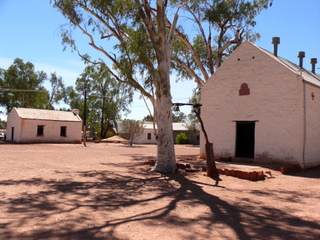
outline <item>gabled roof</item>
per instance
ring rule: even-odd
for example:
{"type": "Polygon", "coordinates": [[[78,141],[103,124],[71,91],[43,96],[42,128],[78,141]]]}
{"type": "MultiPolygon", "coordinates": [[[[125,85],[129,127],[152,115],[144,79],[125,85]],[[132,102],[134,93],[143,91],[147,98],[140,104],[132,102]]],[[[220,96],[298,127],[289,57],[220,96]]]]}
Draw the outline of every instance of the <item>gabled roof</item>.
{"type": "Polygon", "coordinates": [[[19,117],[23,119],[33,119],[42,120],[61,121],[73,121],[75,122],[82,121],[80,117],[72,112],[70,111],[65,111],[45,110],[40,109],[22,108],[14,108],[16,111],[19,117]]]}
{"type": "Polygon", "coordinates": [[[276,56],[271,52],[269,52],[269,51],[259,47],[254,44],[249,42],[251,44],[267,54],[275,60],[289,69],[295,73],[299,75],[303,78],[303,80],[312,84],[320,87],[320,76],[304,68],[300,68],[300,66],[290,61],[278,56],[276,56]]]}

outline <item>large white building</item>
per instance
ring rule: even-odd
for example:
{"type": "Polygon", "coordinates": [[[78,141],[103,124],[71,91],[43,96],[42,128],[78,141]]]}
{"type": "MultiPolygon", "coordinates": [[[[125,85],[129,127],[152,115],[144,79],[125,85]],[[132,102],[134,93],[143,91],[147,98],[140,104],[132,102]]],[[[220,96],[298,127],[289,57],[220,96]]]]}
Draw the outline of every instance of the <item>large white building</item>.
{"type": "MultiPolygon", "coordinates": [[[[215,157],[251,158],[259,162],[278,162],[299,164],[302,168],[315,166],[320,164],[320,77],[315,72],[316,59],[311,59],[313,72],[306,70],[303,65],[304,52],[299,52],[300,59],[295,64],[277,56],[277,46],[276,44],[274,54],[259,47],[247,41],[241,44],[206,83],[201,90],[201,97],[202,103],[201,114],[209,139],[213,144],[215,157]]],[[[205,139],[201,136],[200,156],[205,156],[205,139]]]]}
{"type": "Polygon", "coordinates": [[[63,111],[45,110],[25,108],[13,108],[9,114],[7,120],[7,135],[6,140],[10,142],[19,143],[81,143],[81,135],[82,121],[80,117],[74,112],[63,111]]]}

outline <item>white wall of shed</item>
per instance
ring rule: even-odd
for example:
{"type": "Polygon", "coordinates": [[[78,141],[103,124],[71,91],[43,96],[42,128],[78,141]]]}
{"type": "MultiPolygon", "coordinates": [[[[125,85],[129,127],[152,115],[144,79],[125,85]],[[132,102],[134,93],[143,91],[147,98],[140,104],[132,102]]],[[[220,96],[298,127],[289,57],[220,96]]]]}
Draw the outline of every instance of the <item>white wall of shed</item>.
{"type": "Polygon", "coordinates": [[[81,143],[81,128],[82,122],[55,121],[35,120],[22,119],[21,135],[19,141],[20,142],[41,143],[41,142],[64,143],[81,143]],[[42,126],[40,125],[44,126],[43,132],[43,136],[37,136],[37,132],[38,126],[42,126]],[[60,136],[60,131],[62,126],[66,126],[66,136],[60,136]]]}
{"type": "Polygon", "coordinates": [[[157,142],[154,135],[154,129],[152,128],[144,128],[144,130],[142,134],[141,134],[139,138],[134,140],[134,144],[157,144],[157,142]],[[151,134],[151,139],[148,139],[148,134],[151,134]]]}
{"type": "Polygon", "coordinates": [[[309,84],[306,84],[306,123],[306,137],[305,162],[304,161],[305,167],[312,167],[320,164],[320,88],[313,86],[309,84]]]}
{"type": "Polygon", "coordinates": [[[6,139],[7,141],[11,141],[12,137],[12,128],[14,128],[14,130],[13,135],[14,133],[13,140],[15,141],[19,141],[21,137],[21,118],[19,117],[17,112],[15,108],[13,108],[11,112],[9,114],[7,118],[7,134],[6,139]]]}

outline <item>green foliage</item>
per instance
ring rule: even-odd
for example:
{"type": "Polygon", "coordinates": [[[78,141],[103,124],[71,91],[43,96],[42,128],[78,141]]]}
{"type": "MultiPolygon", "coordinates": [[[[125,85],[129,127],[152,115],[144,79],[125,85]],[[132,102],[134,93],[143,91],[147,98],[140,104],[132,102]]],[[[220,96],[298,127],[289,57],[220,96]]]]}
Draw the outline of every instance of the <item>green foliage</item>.
{"type": "Polygon", "coordinates": [[[23,60],[17,58],[11,66],[5,71],[4,70],[3,78],[1,82],[1,88],[8,89],[3,92],[0,98],[0,104],[5,107],[8,113],[13,107],[36,108],[47,108],[46,102],[47,104],[48,93],[43,91],[44,90],[43,83],[46,78],[46,74],[43,72],[35,72],[34,66],[31,62],[24,63],[23,60]]]}
{"type": "Polygon", "coordinates": [[[153,122],[154,119],[152,115],[148,115],[146,116],[141,120],[144,121],[153,122]]]}
{"type": "Polygon", "coordinates": [[[11,66],[7,70],[1,69],[0,74],[0,88],[2,88],[2,92],[0,95],[0,106],[6,107],[6,113],[10,112],[13,107],[15,107],[45,109],[53,109],[53,104],[58,103],[61,99],[60,92],[63,91],[64,86],[61,78],[57,77],[55,73],[52,74],[50,80],[53,91],[50,93],[43,85],[47,79],[48,81],[47,74],[42,71],[35,71],[34,65],[30,62],[25,63],[22,59],[16,58],[11,66]]]}
{"type": "Polygon", "coordinates": [[[5,121],[0,119],[0,129],[6,129],[6,126],[7,122],[5,121]]]}
{"type": "Polygon", "coordinates": [[[106,135],[106,139],[107,138],[111,137],[115,135],[114,132],[108,131],[106,135]]]}
{"type": "Polygon", "coordinates": [[[177,135],[175,140],[176,142],[176,144],[187,144],[188,142],[188,135],[187,137],[186,133],[181,133],[177,135]]]}
{"type": "MultiPolygon", "coordinates": [[[[192,97],[189,99],[189,103],[194,104],[199,104],[201,101],[200,88],[195,88],[197,89],[194,89],[192,97]]],[[[198,122],[197,115],[196,117],[195,110],[198,110],[193,108],[192,107],[191,112],[188,116],[188,117],[191,122],[196,121],[194,122],[198,122]]]]}
{"type": "Polygon", "coordinates": [[[171,0],[176,6],[190,2],[184,9],[187,15],[189,15],[190,22],[184,22],[184,26],[188,26],[188,28],[179,27],[175,32],[177,39],[173,46],[174,50],[172,60],[173,60],[172,67],[179,72],[179,79],[194,79],[201,87],[207,80],[244,39],[254,42],[261,36],[252,30],[256,23],[255,18],[263,9],[267,9],[272,4],[273,0],[211,0],[213,1],[201,0],[190,1],[184,0],[171,0]],[[187,34],[190,28],[198,30],[196,35],[187,34]]]}
{"type": "Polygon", "coordinates": [[[96,132],[100,133],[100,139],[106,138],[108,130],[113,127],[110,122],[120,117],[120,112],[129,112],[128,106],[132,100],[132,88],[130,88],[126,85],[120,83],[113,77],[111,75],[108,69],[103,65],[91,65],[86,67],[84,71],[76,81],[75,89],[72,87],[67,87],[64,93],[64,97],[65,103],[69,104],[71,108],[76,108],[80,110],[80,117],[84,120],[84,96],[86,91],[87,96],[86,109],[86,115],[87,129],[92,132],[96,132]]]}
{"type": "Polygon", "coordinates": [[[63,95],[65,87],[62,77],[57,76],[57,74],[55,73],[51,73],[51,78],[49,79],[51,86],[51,93],[49,99],[49,103],[50,105],[58,103],[63,99],[63,95]]]}
{"type": "Polygon", "coordinates": [[[130,0],[118,0],[114,1],[96,0],[82,0],[76,1],[52,0],[53,5],[59,9],[66,18],[70,20],[69,25],[65,25],[62,29],[61,35],[64,48],[69,47],[76,51],[85,62],[104,65],[108,70],[117,80],[129,85],[139,91],[149,99],[153,98],[149,91],[152,91],[154,81],[157,76],[156,58],[154,48],[146,27],[141,19],[141,15],[143,11],[140,4],[135,4],[130,0]],[[79,39],[73,38],[77,29],[84,33],[89,37],[90,45],[111,61],[112,66],[108,67],[103,59],[93,59],[92,54],[84,53],[79,39]]]}
{"type": "Polygon", "coordinates": [[[220,31],[222,27],[232,27],[229,25],[233,24],[239,28],[243,26],[248,26],[253,27],[256,25],[256,21],[254,19],[262,10],[268,8],[268,0],[256,0],[252,1],[244,0],[221,0],[219,1],[214,1],[210,7],[204,11],[205,19],[211,23],[214,27],[220,31]]]}
{"type": "Polygon", "coordinates": [[[186,113],[180,112],[173,112],[172,115],[172,122],[177,122],[175,123],[182,122],[186,122],[187,118],[188,117],[184,114],[186,113]]]}
{"type": "MultiPolygon", "coordinates": [[[[84,104],[83,98],[83,94],[76,91],[73,86],[69,86],[65,88],[63,92],[63,102],[69,105],[71,109],[76,109],[83,110],[84,108],[83,102],[84,104]]],[[[83,111],[80,112],[80,116],[83,120],[83,111]]]]}

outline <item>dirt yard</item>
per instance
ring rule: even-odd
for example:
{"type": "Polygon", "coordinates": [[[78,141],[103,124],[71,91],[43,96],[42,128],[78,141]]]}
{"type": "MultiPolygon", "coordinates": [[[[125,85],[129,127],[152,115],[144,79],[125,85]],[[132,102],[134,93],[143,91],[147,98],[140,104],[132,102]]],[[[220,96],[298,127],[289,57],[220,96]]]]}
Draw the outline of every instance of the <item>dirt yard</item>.
{"type": "MultiPolygon", "coordinates": [[[[185,172],[181,170],[174,174],[149,173],[150,166],[144,164],[145,160],[155,159],[156,147],[152,145],[142,145],[131,147],[120,144],[89,143],[86,148],[82,145],[64,144],[50,144],[18,145],[0,144],[0,240],[14,239],[33,240],[45,239],[74,240],[82,239],[107,240],[154,240],[238,240],[260,239],[277,240],[283,239],[316,240],[320,239],[320,168],[311,169],[290,175],[284,175],[273,169],[263,169],[271,172],[273,178],[254,182],[229,176],[221,175],[222,180],[217,187],[213,180],[205,176],[203,172],[185,172]]],[[[177,159],[183,159],[191,164],[204,165],[204,161],[195,159],[200,149],[190,146],[176,146],[177,159]]],[[[258,167],[250,165],[238,165],[231,163],[217,163],[218,167],[238,167],[252,169],[258,167]]]]}

